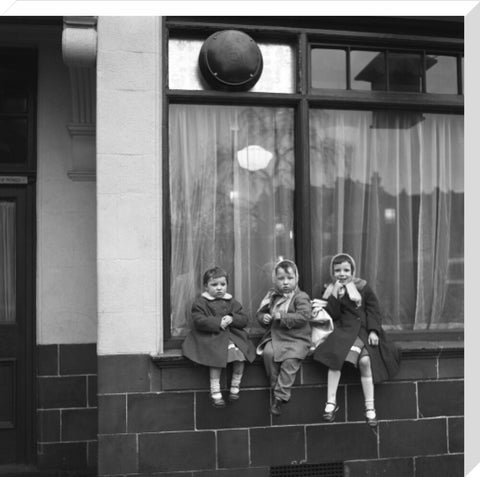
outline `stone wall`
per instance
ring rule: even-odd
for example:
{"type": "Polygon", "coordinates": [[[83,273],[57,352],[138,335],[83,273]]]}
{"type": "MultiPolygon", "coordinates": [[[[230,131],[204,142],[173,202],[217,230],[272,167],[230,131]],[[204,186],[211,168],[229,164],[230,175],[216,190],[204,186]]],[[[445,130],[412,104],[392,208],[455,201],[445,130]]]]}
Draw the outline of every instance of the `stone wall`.
{"type": "Polygon", "coordinates": [[[153,360],[145,355],[99,357],[99,476],[155,475],[208,476],[270,476],[278,466],[289,466],[278,475],[318,475],[294,472],[313,465],[326,467],[340,465],[346,477],[388,475],[392,477],[463,476],[463,350],[454,347],[449,349],[404,350],[401,370],[396,379],[376,386],[376,407],[380,423],[375,431],[364,423],[362,394],[357,372],[351,368],[344,371],[338,394],[339,412],[335,423],[322,423],[322,411],[326,396],[326,368],[308,359],[303,366],[294,388],[291,400],[279,418],[269,414],[270,395],[261,360],[247,367],[242,385],[241,399],[223,409],[213,408],[209,401],[207,369],[193,364],[174,354],[153,360]]]}

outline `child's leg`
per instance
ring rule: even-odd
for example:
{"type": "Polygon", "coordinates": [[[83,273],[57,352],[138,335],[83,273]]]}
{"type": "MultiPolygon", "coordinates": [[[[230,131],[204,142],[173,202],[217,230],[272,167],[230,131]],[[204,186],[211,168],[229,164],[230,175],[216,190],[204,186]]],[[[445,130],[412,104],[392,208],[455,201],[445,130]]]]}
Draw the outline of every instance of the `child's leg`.
{"type": "Polygon", "coordinates": [[[232,365],[232,374],[230,390],[230,394],[237,394],[239,393],[239,389],[245,366],[243,361],[234,361],[232,365]]]}
{"type": "Polygon", "coordinates": [[[375,418],[374,393],[374,387],[372,374],[370,356],[362,356],[359,361],[359,368],[361,376],[361,383],[365,401],[366,417],[369,418],[375,418]]]}
{"type": "Polygon", "coordinates": [[[325,407],[325,412],[333,412],[336,407],[336,396],[339,383],[341,376],[341,370],[337,370],[330,369],[328,370],[327,385],[327,403],[325,407]]]}
{"type": "Polygon", "coordinates": [[[212,398],[217,399],[221,399],[222,397],[220,390],[220,379],[222,368],[211,367],[209,368],[210,380],[210,391],[212,398]]]}
{"type": "Polygon", "coordinates": [[[279,370],[279,363],[274,362],[273,349],[272,342],[268,342],[265,346],[263,352],[263,358],[265,370],[270,382],[270,387],[274,388],[277,381],[279,370]]]}
{"type": "Polygon", "coordinates": [[[281,364],[277,380],[274,389],[274,397],[284,402],[289,402],[291,395],[291,388],[295,380],[296,374],[301,366],[302,360],[293,358],[284,360],[281,364]]]}

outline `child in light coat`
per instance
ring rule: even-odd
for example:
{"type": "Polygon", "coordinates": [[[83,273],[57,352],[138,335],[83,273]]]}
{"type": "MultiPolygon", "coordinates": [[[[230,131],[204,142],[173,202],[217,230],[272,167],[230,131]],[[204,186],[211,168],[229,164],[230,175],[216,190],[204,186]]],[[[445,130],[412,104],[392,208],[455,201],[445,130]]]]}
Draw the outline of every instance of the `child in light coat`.
{"type": "Polygon", "coordinates": [[[261,302],[256,315],[257,320],[266,331],[257,348],[257,353],[263,356],[265,369],[273,391],[273,401],[271,407],[271,413],[275,416],[281,415],[281,406],[289,401],[291,396],[291,388],[302,362],[309,352],[311,345],[311,302],[309,296],[298,288],[298,270],[294,262],[290,260],[281,260],[275,265],[272,276],[274,287],[270,289],[261,302]]]}

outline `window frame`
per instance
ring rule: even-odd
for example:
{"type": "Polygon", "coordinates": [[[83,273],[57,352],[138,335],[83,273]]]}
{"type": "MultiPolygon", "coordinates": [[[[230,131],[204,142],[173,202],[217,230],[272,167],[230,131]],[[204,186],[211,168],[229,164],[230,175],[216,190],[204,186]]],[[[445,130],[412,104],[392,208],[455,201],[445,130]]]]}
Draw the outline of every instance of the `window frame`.
{"type": "MultiPolygon", "coordinates": [[[[462,16],[450,21],[450,30],[455,30],[455,34],[447,37],[438,35],[447,23],[438,20],[438,24],[430,25],[431,18],[423,23],[420,19],[416,26],[428,34],[411,36],[403,34],[378,32],[386,22],[393,25],[394,30],[410,30],[412,18],[370,17],[363,30],[356,31],[322,28],[317,29],[309,28],[304,19],[268,19],[264,17],[223,17],[213,18],[163,17],[162,35],[163,78],[164,82],[163,95],[162,161],[163,213],[163,338],[165,349],[177,349],[184,338],[171,336],[170,270],[171,260],[171,249],[169,165],[169,110],[171,104],[239,105],[289,107],[294,109],[294,150],[295,158],[294,245],[296,252],[296,261],[301,272],[300,286],[311,295],[313,283],[311,264],[312,248],[310,230],[310,189],[303,186],[310,182],[309,153],[309,109],[381,110],[390,109],[464,115],[463,83],[461,62],[464,51],[463,28],[461,34],[457,32],[460,17],[463,25],[462,16]],[[186,90],[168,89],[168,44],[170,36],[179,37],[207,37],[214,32],[226,28],[243,30],[257,41],[280,41],[294,47],[297,68],[294,93],[230,92],[215,90],[186,90]],[[424,62],[427,54],[443,54],[457,56],[458,94],[437,94],[421,92],[369,91],[348,89],[350,85],[350,70],[347,65],[347,89],[321,90],[311,88],[311,49],[319,45],[346,48],[348,65],[350,49],[405,51],[422,53],[424,62]]],[[[392,338],[401,341],[463,341],[464,330],[447,331],[391,331],[392,338]]]]}

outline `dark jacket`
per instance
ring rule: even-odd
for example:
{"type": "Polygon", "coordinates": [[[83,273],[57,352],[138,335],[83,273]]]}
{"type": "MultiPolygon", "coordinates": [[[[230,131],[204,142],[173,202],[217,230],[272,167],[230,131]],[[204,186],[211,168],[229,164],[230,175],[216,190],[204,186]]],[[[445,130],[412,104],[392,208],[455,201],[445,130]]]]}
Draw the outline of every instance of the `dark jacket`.
{"type": "Polygon", "coordinates": [[[270,313],[271,307],[269,303],[265,305],[257,311],[256,318],[263,328],[268,328],[257,347],[261,349],[271,338],[274,354],[274,361],[280,362],[290,358],[304,359],[307,355],[311,345],[311,327],[310,323],[311,315],[311,302],[309,297],[305,292],[298,290],[294,295],[289,305],[287,312],[281,312],[281,320],[272,320],[267,326],[263,322],[263,317],[265,313],[270,313]]]}
{"type": "Polygon", "coordinates": [[[328,298],[326,309],[334,321],[334,330],[320,346],[315,350],[313,358],[331,369],[337,370],[341,369],[348,353],[357,336],[362,340],[366,347],[371,360],[372,373],[374,382],[383,381],[396,374],[399,368],[400,357],[399,350],[388,340],[381,326],[381,313],[378,299],[371,288],[366,284],[359,290],[362,300],[359,308],[349,297],[347,293],[338,299],[331,294],[328,298]],[[370,331],[376,331],[379,337],[379,346],[373,347],[368,344],[368,335],[370,331]]]}
{"type": "Polygon", "coordinates": [[[228,344],[230,340],[242,351],[248,361],[252,362],[255,358],[255,349],[245,330],[248,319],[240,303],[228,295],[223,298],[208,298],[202,295],[196,299],[192,306],[192,316],[193,326],[182,345],[183,355],[195,362],[206,366],[223,368],[227,366],[228,344]],[[233,316],[233,321],[225,330],[220,327],[221,318],[226,315],[233,316]]]}

